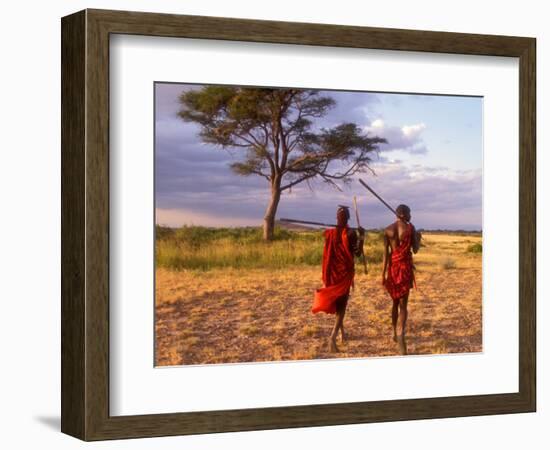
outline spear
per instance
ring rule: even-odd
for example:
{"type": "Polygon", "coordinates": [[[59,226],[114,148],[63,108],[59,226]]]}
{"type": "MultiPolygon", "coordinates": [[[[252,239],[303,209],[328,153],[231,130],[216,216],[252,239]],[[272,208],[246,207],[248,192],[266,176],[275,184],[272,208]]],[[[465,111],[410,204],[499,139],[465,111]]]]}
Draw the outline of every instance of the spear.
{"type": "Polygon", "coordinates": [[[379,200],[395,215],[397,216],[397,214],[395,210],[385,201],[371,188],[361,179],[359,179],[359,182],[368,190],[379,200]]]}
{"type": "MultiPolygon", "coordinates": [[[[358,228],[362,228],[361,227],[358,210],[356,198],[356,196],[354,196],[353,201],[356,218],[356,220],[358,228]]],[[[361,249],[361,254],[362,260],[364,267],[365,274],[368,274],[366,259],[363,249],[361,249]]]]}
{"type": "MultiPolygon", "coordinates": [[[[326,228],[336,228],[337,226],[336,224],[320,223],[322,222],[307,221],[295,219],[284,218],[280,218],[279,221],[285,223],[295,223],[309,225],[313,225],[320,226],[326,228]]],[[[354,229],[356,228],[352,228],[350,229],[354,229]]]]}

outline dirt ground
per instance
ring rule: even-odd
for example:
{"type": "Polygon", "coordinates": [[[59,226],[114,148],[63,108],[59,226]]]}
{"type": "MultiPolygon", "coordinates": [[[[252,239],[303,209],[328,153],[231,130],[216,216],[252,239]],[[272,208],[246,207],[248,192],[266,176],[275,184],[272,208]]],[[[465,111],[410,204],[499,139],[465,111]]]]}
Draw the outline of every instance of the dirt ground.
{"type": "MultiPolygon", "coordinates": [[[[360,265],[356,265],[356,286],[350,298],[345,319],[347,342],[339,345],[340,353],[328,353],[327,340],[334,322],[334,316],[321,313],[311,314],[314,289],[321,286],[321,268],[304,266],[274,271],[263,269],[246,270],[217,269],[204,272],[158,269],[156,275],[155,354],[157,366],[335,358],[399,355],[399,349],[392,339],[391,317],[391,300],[380,284],[381,268],[379,264],[371,266],[368,275],[364,274],[360,265]]],[[[415,257],[417,289],[413,289],[410,296],[407,341],[409,355],[478,352],[482,351],[482,300],[481,253],[469,253],[467,247],[482,240],[479,236],[426,234],[420,251],[415,257]]]]}

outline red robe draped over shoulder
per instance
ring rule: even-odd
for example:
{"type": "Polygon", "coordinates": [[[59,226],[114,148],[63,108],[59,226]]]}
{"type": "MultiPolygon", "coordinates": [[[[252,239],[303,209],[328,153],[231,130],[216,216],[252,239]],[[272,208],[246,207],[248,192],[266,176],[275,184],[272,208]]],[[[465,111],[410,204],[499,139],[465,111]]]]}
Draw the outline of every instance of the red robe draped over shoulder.
{"type": "Polygon", "coordinates": [[[348,237],[349,228],[347,227],[328,229],[324,232],[325,239],[322,268],[322,276],[324,287],[316,290],[312,310],[313,313],[322,312],[333,314],[336,312],[336,301],[340,298],[348,295],[354,279],[354,258],[350,248],[348,237]]]}
{"type": "Polygon", "coordinates": [[[413,226],[409,223],[405,232],[401,238],[399,244],[396,249],[392,249],[389,264],[385,286],[392,299],[396,300],[403,297],[408,294],[414,283],[413,263],[411,250],[413,234],[413,226]]]}

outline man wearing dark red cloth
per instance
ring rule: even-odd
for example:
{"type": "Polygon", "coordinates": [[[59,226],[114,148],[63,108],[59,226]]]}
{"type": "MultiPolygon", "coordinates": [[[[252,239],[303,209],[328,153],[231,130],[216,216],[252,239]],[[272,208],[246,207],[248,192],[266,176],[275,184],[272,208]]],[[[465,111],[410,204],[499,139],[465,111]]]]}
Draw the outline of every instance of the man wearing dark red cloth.
{"type": "Polygon", "coordinates": [[[350,215],[348,207],[339,206],[337,213],[337,228],[328,229],[324,231],[325,241],[324,245],[322,271],[323,288],[316,290],[312,312],[316,313],[321,311],[330,314],[336,314],[336,320],[329,341],[330,352],[337,352],[336,338],[340,330],[343,343],[345,340],[344,325],[343,323],[350,291],[354,281],[354,255],[358,257],[363,254],[364,230],[359,228],[359,239],[355,232],[348,227],[350,215]]]}
{"type": "Polygon", "coordinates": [[[399,205],[396,210],[398,220],[384,229],[384,249],[382,282],[393,301],[392,311],[393,340],[398,343],[402,354],[407,354],[405,334],[408,312],[407,307],[409,292],[414,283],[414,278],[412,254],[419,251],[421,235],[410,222],[411,218],[410,208],[405,205],[399,205]],[[397,328],[398,318],[400,323],[400,335],[397,334],[397,328]]]}

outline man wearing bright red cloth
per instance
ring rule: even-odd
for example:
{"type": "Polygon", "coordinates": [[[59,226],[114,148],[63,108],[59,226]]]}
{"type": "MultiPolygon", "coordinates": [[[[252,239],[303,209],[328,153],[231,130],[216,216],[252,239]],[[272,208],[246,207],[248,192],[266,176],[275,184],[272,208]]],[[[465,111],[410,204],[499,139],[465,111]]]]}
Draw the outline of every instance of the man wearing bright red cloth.
{"type": "Polygon", "coordinates": [[[364,237],[364,230],[359,228],[359,239],[354,231],[348,227],[348,222],[350,217],[349,208],[340,205],[337,211],[337,228],[327,229],[324,233],[325,241],[323,255],[322,272],[323,288],[316,290],[312,312],[316,313],[321,311],[330,314],[336,314],[335,324],[329,339],[329,347],[331,352],[337,352],[336,338],[340,330],[343,343],[345,340],[344,325],[343,323],[350,291],[354,281],[354,256],[362,256],[364,237]]]}
{"type": "Polygon", "coordinates": [[[411,212],[409,207],[405,205],[399,205],[396,210],[398,220],[384,229],[384,249],[382,282],[393,301],[392,312],[393,340],[398,343],[402,354],[407,354],[405,334],[408,312],[407,307],[409,292],[414,283],[414,277],[412,253],[416,254],[419,250],[421,235],[410,222],[411,218],[411,212]],[[398,337],[397,330],[398,318],[400,332],[398,337]]]}

